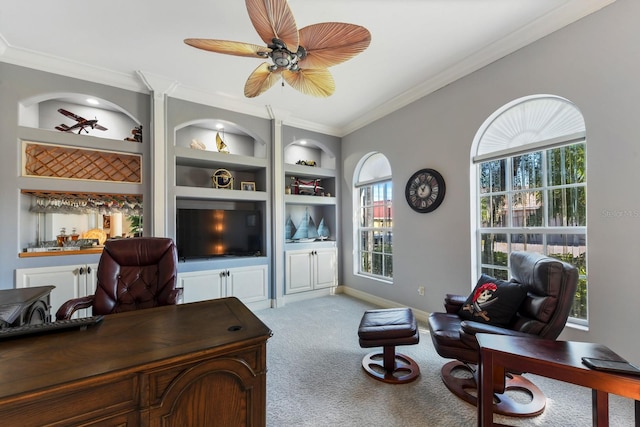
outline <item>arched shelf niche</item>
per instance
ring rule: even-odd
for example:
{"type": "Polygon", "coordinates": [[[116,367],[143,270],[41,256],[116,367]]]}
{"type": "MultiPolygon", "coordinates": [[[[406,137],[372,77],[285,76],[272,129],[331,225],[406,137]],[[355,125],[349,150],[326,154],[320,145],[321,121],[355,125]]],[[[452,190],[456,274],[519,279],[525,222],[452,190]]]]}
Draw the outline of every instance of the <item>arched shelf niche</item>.
{"type": "Polygon", "coordinates": [[[187,121],[174,127],[175,183],[178,198],[193,198],[192,191],[199,191],[198,198],[202,194],[200,188],[212,188],[212,175],[221,169],[230,173],[233,179],[230,185],[223,190],[211,195],[210,198],[241,199],[266,199],[269,184],[267,172],[268,162],[268,144],[250,130],[226,120],[208,118],[187,121]],[[223,147],[218,147],[218,137],[223,143],[223,147]],[[238,190],[238,193],[229,192],[225,190],[238,190]],[[244,188],[253,188],[250,193],[244,188]]]}
{"type": "Polygon", "coordinates": [[[176,126],[174,130],[175,134],[174,141],[176,147],[186,147],[206,151],[219,152],[217,145],[218,134],[226,146],[229,154],[266,159],[267,155],[267,143],[247,129],[232,122],[220,119],[198,119],[182,123],[176,126]]]}
{"type": "Polygon", "coordinates": [[[285,145],[284,151],[284,162],[287,166],[292,165],[299,165],[303,162],[309,164],[311,161],[317,167],[323,169],[329,169],[335,171],[336,167],[336,155],[327,145],[319,141],[311,139],[296,139],[285,145]]]}
{"type": "Polygon", "coordinates": [[[18,126],[61,132],[57,127],[64,125],[72,127],[78,123],[75,119],[58,111],[62,109],[88,120],[98,120],[98,124],[107,129],[103,131],[87,126],[83,132],[79,126],[67,132],[71,133],[116,140],[124,140],[128,138],[135,141],[134,129],[141,126],[140,120],[128,111],[121,107],[105,99],[81,93],[63,92],[55,92],[34,96],[20,101],[18,107],[18,126]]]}

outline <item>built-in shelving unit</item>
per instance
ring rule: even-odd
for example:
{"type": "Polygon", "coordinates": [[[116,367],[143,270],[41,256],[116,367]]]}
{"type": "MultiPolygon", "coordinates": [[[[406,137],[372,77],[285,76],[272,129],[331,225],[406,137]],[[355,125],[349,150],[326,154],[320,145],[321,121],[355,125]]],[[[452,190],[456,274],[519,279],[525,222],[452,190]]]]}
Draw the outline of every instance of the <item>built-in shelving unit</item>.
{"type": "MultiPolygon", "coordinates": [[[[325,151],[322,147],[305,142],[308,145],[300,145],[294,142],[286,147],[284,155],[285,163],[284,169],[285,179],[285,215],[286,221],[290,221],[297,230],[308,214],[317,227],[323,220],[331,235],[325,240],[336,241],[336,229],[337,207],[335,157],[325,151]],[[312,164],[296,164],[300,162],[312,164]]],[[[285,235],[285,242],[293,244],[297,243],[293,236],[285,235]]],[[[286,226],[284,231],[288,233],[286,226]]]]}
{"type": "MultiPolygon", "coordinates": [[[[20,105],[17,129],[20,147],[21,163],[19,182],[21,215],[19,245],[20,256],[26,256],[25,248],[50,249],[63,227],[69,235],[74,229],[81,238],[83,233],[93,229],[104,229],[103,215],[110,216],[112,212],[119,220],[118,226],[104,230],[108,236],[122,236],[129,228],[129,224],[123,212],[127,210],[108,202],[100,210],[92,203],[83,203],[81,194],[110,194],[123,200],[128,196],[135,196],[140,202],[136,208],[136,215],[142,216],[142,201],[147,185],[143,174],[146,168],[144,155],[148,152],[141,125],[122,109],[100,98],[97,105],[88,105],[84,94],[67,94],[63,96],[31,102],[27,100],[20,105]],[[54,194],[58,196],[34,196],[38,192],[54,194]],[[140,130],[135,136],[133,130],[140,130]]],[[[100,252],[93,250],[65,250],[54,254],[74,255],[100,252]]],[[[48,252],[38,252],[38,256],[46,256],[48,252]]]]}
{"type": "Polygon", "coordinates": [[[330,292],[337,284],[337,247],[338,233],[337,220],[338,216],[336,156],[323,145],[306,140],[293,142],[284,148],[284,174],[285,246],[285,285],[284,292],[288,300],[292,300],[330,292]],[[312,241],[299,233],[299,228],[316,226],[321,236],[312,241]],[[322,235],[322,227],[328,235],[322,235]]]}
{"type": "MultiPolygon", "coordinates": [[[[91,97],[98,105],[89,105],[86,94],[60,90],[50,95],[42,94],[19,101],[17,131],[20,165],[17,178],[19,218],[18,223],[18,260],[15,271],[15,287],[20,288],[47,285],[55,285],[51,293],[52,314],[68,299],[91,295],[95,292],[97,264],[106,237],[134,236],[139,230],[133,231],[131,219],[134,215],[141,226],[144,209],[144,201],[149,188],[149,163],[148,112],[136,95],[119,97],[130,109],[115,105],[102,98],[91,97]],[[74,129],[66,131],[64,126],[71,127],[78,124],[74,129]],[[95,119],[102,129],[95,127],[95,119]],[[145,120],[144,125],[137,120],[145,120]]],[[[110,96],[114,91],[110,90],[104,96],[110,96]]],[[[77,315],[91,315],[83,311],[77,315]]]]}
{"type": "Polygon", "coordinates": [[[252,235],[260,247],[248,253],[187,257],[181,258],[178,268],[180,286],[184,288],[185,302],[224,296],[236,296],[253,307],[269,307],[270,289],[269,273],[270,269],[270,173],[269,149],[266,142],[238,124],[218,117],[200,118],[215,110],[171,99],[169,105],[180,104],[169,112],[172,117],[187,110],[192,114],[186,121],[172,123],[174,131],[168,146],[168,182],[170,201],[168,220],[169,234],[176,238],[180,257],[182,236],[191,232],[182,220],[183,210],[224,211],[223,217],[231,216],[236,219],[211,221],[205,233],[210,233],[206,241],[222,252],[228,243],[226,234],[218,228],[247,227],[246,221],[237,219],[246,217],[246,212],[257,212],[261,222],[257,237],[252,235]],[[225,180],[224,186],[212,178],[220,171],[230,175],[231,180],[225,180]],[[243,224],[231,226],[239,221],[243,224]]]}

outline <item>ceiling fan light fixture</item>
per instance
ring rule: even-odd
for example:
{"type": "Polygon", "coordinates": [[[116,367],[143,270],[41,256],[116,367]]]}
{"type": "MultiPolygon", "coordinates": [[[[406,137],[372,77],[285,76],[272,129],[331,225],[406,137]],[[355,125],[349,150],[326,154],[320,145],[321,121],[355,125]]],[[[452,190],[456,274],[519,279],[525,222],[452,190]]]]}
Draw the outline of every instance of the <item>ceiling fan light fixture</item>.
{"type": "Polygon", "coordinates": [[[270,54],[271,58],[276,66],[280,68],[289,68],[292,64],[292,56],[289,51],[283,49],[281,50],[275,50],[270,54]]]}

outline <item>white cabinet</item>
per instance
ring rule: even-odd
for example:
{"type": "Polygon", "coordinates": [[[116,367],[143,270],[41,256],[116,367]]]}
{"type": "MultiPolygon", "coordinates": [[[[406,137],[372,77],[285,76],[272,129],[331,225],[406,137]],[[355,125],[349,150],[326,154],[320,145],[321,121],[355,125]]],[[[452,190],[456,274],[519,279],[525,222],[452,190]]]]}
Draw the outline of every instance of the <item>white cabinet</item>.
{"type": "Polygon", "coordinates": [[[264,301],[268,301],[268,279],[267,274],[268,270],[266,265],[258,265],[260,266],[241,267],[181,273],[178,274],[178,287],[182,288],[182,302],[186,303],[231,296],[235,296],[246,304],[264,301]]]}
{"type": "MultiPolygon", "coordinates": [[[[16,269],[16,288],[24,288],[51,285],[56,286],[51,293],[51,312],[53,316],[61,306],[68,300],[94,294],[96,287],[96,280],[97,264],[84,264],[82,265],[76,265],[22,269],[16,269]]],[[[73,318],[91,316],[91,309],[84,309],[75,312],[73,318]]]]}
{"type": "Polygon", "coordinates": [[[290,294],[337,286],[337,248],[319,248],[317,249],[289,250],[285,252],[286,264],[285,293],[290,294]]]}

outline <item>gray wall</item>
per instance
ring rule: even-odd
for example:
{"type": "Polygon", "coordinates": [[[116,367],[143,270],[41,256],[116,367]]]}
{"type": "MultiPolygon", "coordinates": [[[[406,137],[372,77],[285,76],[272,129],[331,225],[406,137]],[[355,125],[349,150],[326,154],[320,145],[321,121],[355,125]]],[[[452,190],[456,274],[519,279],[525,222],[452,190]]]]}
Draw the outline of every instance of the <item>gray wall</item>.
{"type": "Polygon", "coordinates": [[[640,291],[637,256],[640,251],[640,199],[637,192],[640,179],[640,128],[638,124],[640,113],[640,28],[637,24],[640,2],[633,0],[619,0],[613,4],[426,97],[343,138],[342,220],[343,224],[343,285],[429,312],[441,311],[444,293],[469,294],[475,275],[471,270],[470,191],[470,149],[477,130],[494,111],[510,101],[531,94],[555,94],[573,101],[584,115],[587,130],[589,331],[566,327],[561,338],[604,343],[632,361],[640,362],[640,350],[635,342],[640,316],[640,291]],[[358,159],[372,150],[381,151],[390,159],[394,178],[394,285],[389,285],[353,275],[352,251],[351,184],[358,159]],[[446,199],[434,213],[418,214],[410,209],[404,199],[404,185],[412,172],[425,167],[435,168],[443,174],[447,184],[446,199]],[[417,287],[426,286],[425,296],[418,296],[417,287]]]}

